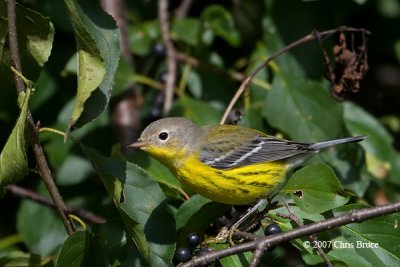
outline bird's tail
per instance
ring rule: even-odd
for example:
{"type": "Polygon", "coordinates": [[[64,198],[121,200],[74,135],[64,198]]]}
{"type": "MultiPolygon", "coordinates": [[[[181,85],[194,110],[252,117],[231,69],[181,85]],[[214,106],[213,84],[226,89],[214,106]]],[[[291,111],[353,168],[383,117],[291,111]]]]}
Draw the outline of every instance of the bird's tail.
{"type": "Polygon", "coordinates": [[[359,136],[355,137],[351,137],[339,139],[324,141],[315,143],[310,145],[309,148],[317,151],[321,149],[333,146],[340,144],[352,142],[359,142],[365,139],[367,137],[365,136],[359,136]]]}

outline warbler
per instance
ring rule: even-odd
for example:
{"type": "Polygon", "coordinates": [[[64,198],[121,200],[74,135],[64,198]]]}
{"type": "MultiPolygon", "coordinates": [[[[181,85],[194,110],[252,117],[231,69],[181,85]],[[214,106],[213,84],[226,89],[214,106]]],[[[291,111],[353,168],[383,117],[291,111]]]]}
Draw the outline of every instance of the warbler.
{"type": "Polygon", "coordinates": [[[167,166],[180,182],[195,192],[217,202],[234,205],[243,205],[258,202],[254,209],[261,205],[267,196],[278,191],[285,182],[288,171],[301,164],[322,149],[344,143],[363,141],[364,136],[352,137],[312,143],[294,142],[267,135],[262,132],[253,129],[235,125],[220,125],[200,126],[187,119],[178,117],[158,119],[145,128],[137,142],[127,146],[133,148],[140,148],[167,166]]]}

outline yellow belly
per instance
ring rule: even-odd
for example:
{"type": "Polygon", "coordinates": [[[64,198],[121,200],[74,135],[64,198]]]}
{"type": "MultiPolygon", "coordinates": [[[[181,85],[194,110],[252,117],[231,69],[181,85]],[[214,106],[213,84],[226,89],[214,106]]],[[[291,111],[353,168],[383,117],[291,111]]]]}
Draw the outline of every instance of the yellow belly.
{"type": "Polygon", "coordinates": [[[195,192],[200,194],[212,200],[226,204],[237,205],[251,204],[259,199],[263,198],[269,194],[278,190],[285,180],[286,172],[285,161],[280,161],[263,163],[225,170],[216,169],[201,163],[192,156],[185,161],[180,167],[175,174],[181,182],[195,192]]]}

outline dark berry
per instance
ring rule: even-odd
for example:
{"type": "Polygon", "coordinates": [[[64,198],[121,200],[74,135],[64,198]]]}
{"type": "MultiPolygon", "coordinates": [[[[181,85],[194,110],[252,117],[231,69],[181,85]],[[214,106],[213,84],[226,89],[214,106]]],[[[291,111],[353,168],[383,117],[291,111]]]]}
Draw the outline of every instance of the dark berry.
{"type": "Polygon", "coordinates": [[[164,57],[166,54],[166,48],[164,44],[162,43],[158,43],[153,46],[153,51],[156,56],[160,57],[164,57]]]}
{"type": "Polygon", "coordinates": [[[174,258],[177,262],[185,262],[189,261],[192,257],[191,252],[188,247],[180,247],[175,251],[174,258]]]}
{"type": "Polygon", "coordinates": [[[282,232],[281,228],[276,224],[274,223],[272,223],[266,227],[264,231],[264,234],[267,236],[277,234],[282,232]]]}
{"type": "Polygon", "coordinates": [[[202,242],[202,238],[201,237],[198,233],[194,232],[192,233],[190,233],[187,237],[187,243],[189,246],[189,247],[193,248],[197,246],[202,242]]]}

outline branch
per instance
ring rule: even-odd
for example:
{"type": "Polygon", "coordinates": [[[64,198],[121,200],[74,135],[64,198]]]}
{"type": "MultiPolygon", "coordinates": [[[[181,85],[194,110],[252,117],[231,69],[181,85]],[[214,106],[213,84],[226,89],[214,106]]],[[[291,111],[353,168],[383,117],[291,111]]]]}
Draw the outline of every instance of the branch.
{"type": "Polygon", "coordinates": [[[128,27],[124,11],[125,11],[125,5],[124,1],[120,0],[101,0],[101,4],[104,10],[114,18],[120,30],[120,35],[121,53],[126,60],[133,69],[135,67],[134,62],[134,58],[130,50],[129,46],[128,31],[128,27]]]}
{"type": "MultiPolygon", "coordinates": [[[[221,119],[220,124],[224,124],[228,116],[234,105],[242,94],[251,84],[253,79],[257,74],[258,72],[269,64],[269,62],[286,52],[293,48],[303,44],[318,39],[314,30],[313,32],[304,37],[299,39],[274,53],[269,57],[252,72],[242,83],[231,100],[223,115],[221,119]]],[[[324,38],[328,37],[338,32],[363,32],[367,34],[371,34],[367,30],[359,28],[353,28],[345,26],[343,26],[333,29],[322,32],[319,33],[319,38],[323,37],[324,38]]]]}
{"type": "MultiPolygon", "coordinates": [[[[16,196],[33,201],[37,203],[42,204],[51,208],[55,209],[54,203],[51,199],[36,193],[36,192],[32,191],[16,185],[9,185],[5,187],[6,190],[16,196]]],[[[87,211],[77,208],[69,206],[66,206],[66,209],[71,213],[81,218],[87,222],[92,223],[105,223],[106,221],[105,219],[99,216],[87,211]]]]}
{"type": "Polygon", "coordinates": [[[326,220],[299,227],[290,231],[266,237],[260,237],[256,240],[234,246],[229,248],[207,253],[207,254],[197,257],[181,265],[181,267],[189,267],[202,266],[217,260],[221,258],[247,251],[253,251],[262,246],[264,250],[291,240],[314,234],[351,223],[359,223],[369,219],[393,213],[400,211],[400,201],[386,205],[362,209],[358,210],[354,210],[346,214],[340,216],[327,219],[326,220]]]}
{"type": "Polygon", "coordinates": [[[158,0],[158,16],[163,38],[164,44],[166,48],[167,56],[167,73],[165,91],[165,99],[163,111],[165,114],[169,112],[172,106],[173,94],[173,90],[175,85],[177,64],[176,59],[175,53],[175,49],[171,39],[170,31],[170,27],[168,11],[168,0],[158,0]]]}
{"type": "MultiPolygon", "coordinates": [[[[37,164],[37,167],[42,178],[56,206],[68,234],[71,235],[74,231],[72,221],[68,218],[65,205],[52,176],[39,140],[37,128],[32,117],[30,110],[28,110],[27,120],[30,131],[30,141],[37,164]]],[[[16,2],[15,0],[8,0],[7,3],[8,28],[9,32],[9,44],[11,55],[12,64],[19,73],[23,74],[19,55],[18,38],[16,26],[16,12],[15,8],[16,2]]],[[[26,90],[23,80],[19,76],[15,74],[16,88],[18,94],[21,92],[26,90]]]]}
{"type": "Polygon", "coordinates": [[[175,11],[175,16],[178,18],[184,18],[186,17],[193,2],[193,0],[182,0],[179,6],[178,7],[175,11]]]}

